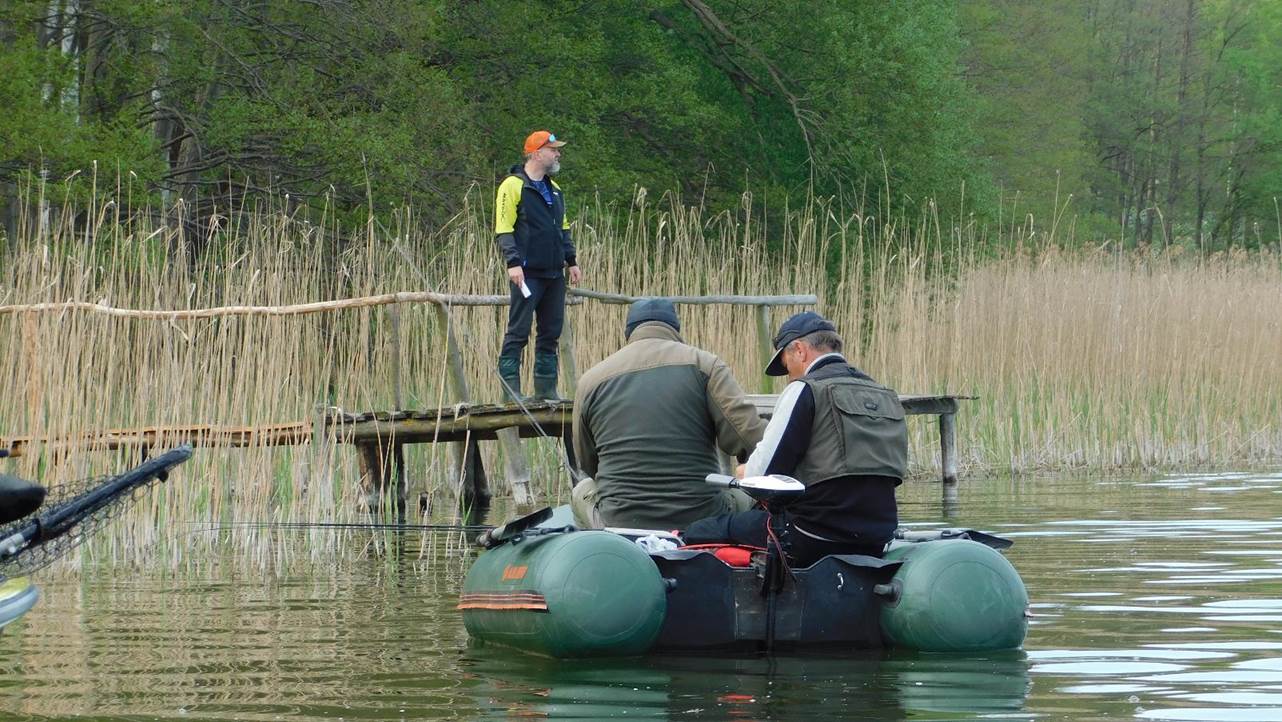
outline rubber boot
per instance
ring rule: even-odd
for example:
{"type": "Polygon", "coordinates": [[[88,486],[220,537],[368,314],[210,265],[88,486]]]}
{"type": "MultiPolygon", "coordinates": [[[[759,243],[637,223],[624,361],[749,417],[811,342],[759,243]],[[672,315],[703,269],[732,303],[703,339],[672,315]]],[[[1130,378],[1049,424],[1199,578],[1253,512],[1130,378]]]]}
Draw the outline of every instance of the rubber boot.
{"type": "Polygon", "coordinates": [[[558,394],[556,389],[558,376],[558,357],[556,353],[536,353],[534,368],[534,391],[533,398],[554,402],[562,402],[566,400],[558,394]]]}
{"type": "Polygon", "coordinates": [[[498,372],[502,382],[503,389],[502,395],[505,400],[523,403],[528,402],[529,398],[521,395],[521,376],[520,372],[521,362],[521,357],[500,356],[498,360],[498,372]]]}

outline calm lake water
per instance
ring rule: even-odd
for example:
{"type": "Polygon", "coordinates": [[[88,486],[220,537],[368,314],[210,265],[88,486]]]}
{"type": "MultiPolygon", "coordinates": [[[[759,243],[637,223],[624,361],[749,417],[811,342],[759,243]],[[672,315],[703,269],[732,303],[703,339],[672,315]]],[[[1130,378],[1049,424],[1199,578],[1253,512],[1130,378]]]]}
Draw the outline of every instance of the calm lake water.
{"type": "Polygon", "coordinates": [[[974,656],[879,653],[840,659],[736,659],[659,657],[620,661],[562,662],[469,645],[454,601],[468,560],[456,555],[419,560],[417,539],[394,561],[363,556],[359,540],[338,567],[270,578],[231,572],[169,574],[94,569],[81,578],[40,578],[43,599],[35,609],[0,635],[0,719],[53,718],[202,720],[598,718],[767,719],[1005,719],[1282,720],[1282,474],[1219,474],[1132,480],[1052,478],[1014,481],[965,479],[956,504],[942,501],[938,485],[920,480],[901,488],[901,517],[913,527],[973,526],[1015,539],[1008,555],[1028,584],[1035,617],[1023,652],[974,656]]]}

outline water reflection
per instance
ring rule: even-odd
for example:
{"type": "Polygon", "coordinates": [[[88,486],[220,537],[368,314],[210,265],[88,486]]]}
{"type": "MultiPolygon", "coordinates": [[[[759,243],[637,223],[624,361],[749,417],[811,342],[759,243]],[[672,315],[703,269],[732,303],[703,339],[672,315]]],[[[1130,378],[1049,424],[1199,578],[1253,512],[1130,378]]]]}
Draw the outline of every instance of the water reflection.
{"type": "Polygon", "coordinates": [[[481,712],[486,718],[517,717],[579,718],[685,718],[696,716],[717,719],[906,719],[926,712],[967,718],[997,715],[1007,718],[1023,709],[1030,686],[1028,658],[1021,652],[966,657],[880,652],[854,657],[787,657],[743,659],[696,656],[669,656],[622,660],[572,661],[544,660],[490,646],[475,646],[466,652],[462,665],[481,712]]]}
{"type": "Polygon", "coordinates": [[[1024,654],[969,657],[881,653],[843,659],[658,657],[623,661],[561,662],[469,645],[454,603],[471,553],[444,536],[396,540],[344,537],[343,564],[264,572],[217,566],[173,574],[91,567],[78,577],[43,577],[41,605],[0,636],[0,719],[110,718],[188,720],[575,718],[768,719],[1025,719],[1280,720],[1282,708],[1282,476],[1234,473],[1133,480],[1066,478],[965,480],[947,497],[934,482],[901,486],[901,519],[915,527],[954,526],[981,528],[1017,539],[1008,556],[1027,582],[1034,614],[1024,654]]]}
{"type": "Polygon", "coordinates": [[[1274,581],[1282,576],[1282,551],[1274,543],[1282,533],[1282,507],[1277,496],[1278,476],[1235,473],[1172,477],[1113,487],[1101,483],[1088,488],[1102,497],[1094,512],[1024,524],[1013,531],[1021,537],[1011,557],[1026,577],[1038,616],[1028,645],[1034,681],[1046,691],[1030,699],[1029,707],[1040,710],[1075,710],[1074,715],[1164,720],[1282,720],[1282,658],[1278,657],[1282,599],[1274,581]]]}

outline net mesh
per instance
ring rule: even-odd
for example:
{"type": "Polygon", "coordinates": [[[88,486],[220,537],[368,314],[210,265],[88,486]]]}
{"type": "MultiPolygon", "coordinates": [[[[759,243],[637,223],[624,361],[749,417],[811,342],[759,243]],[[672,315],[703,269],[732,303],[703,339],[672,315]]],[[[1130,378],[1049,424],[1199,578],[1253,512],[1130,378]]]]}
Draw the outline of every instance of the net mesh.
{"type": "MultiPolygon", "coordinates": [[[[157,482],[157,477],[151,477],[109,500],[95,510],[90,511],[52,538],[41,538],[7,558],[0,560],[0,580],[26,575],[43,568],[66,555],[120,515],[130,502],[157,482]]],[[[77,505],[104,484],[119,477],[104,475],[64,483],[51,490],[45,502],[37,512],[0,527],[0,539],[6,539],[29,526],[39,518],[49,518],[58,512],[77,505]]]]}

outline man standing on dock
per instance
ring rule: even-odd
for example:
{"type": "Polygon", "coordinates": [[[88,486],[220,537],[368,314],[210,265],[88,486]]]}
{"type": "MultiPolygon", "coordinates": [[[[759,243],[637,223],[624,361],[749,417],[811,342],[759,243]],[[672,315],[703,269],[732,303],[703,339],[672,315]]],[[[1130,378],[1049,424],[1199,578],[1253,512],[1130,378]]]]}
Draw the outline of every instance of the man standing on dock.
{"type": "Polygon", "coordinates": [[[577,284],[583,279],[572,240],[562,190],[550,177],[560,171],[559,159],[564,142],[548,131],[540,130],[529,134],[524,143],[525,164],[513,166],[497,190],[495,231],[497,244],[505,260],[511,298],[508,322],[498,362],[498,372],[506,387],[505,393],[520,396],[520,371],[523,352],[529,338],[532,322],[537,315],[534,370],[534,398],[557,401],[558,345],[563,326],[567,275],[570,284],[577,284]]]}
{"type": "Polygon", "coordinates": [[[679,335],[680,325],[673,303],[665,299],[644,299],[631,304],[625,325],[627,345],[586,372],[579,382],[573,416],[573,445],[582,470],[590,477],[579,482],[571,498],[577,524],[591,528],[610,526],[665,530],[674,529],[706,516],[748,509],[752,500],[736,490],[718,490],[704,483],[705,475],[719,471],[716,447],[742,461],[761,438],[765,426],[725,363],[712,353],[687,345],[679,335]]]}
{"type": "MultiPolygon", "coordinates": [[[[907,471],[907,436],[904,411],[896,393],[849,364],[841,353],[844,344],[832,322],[809,310],[786,319],[772,343],[776,351],[764,373],[773,376],[787,375],[791,382],[780,395],[762,441],[738,472],[740,478],[778,473],[796,478],[806,486],[805,494],[786,509],[782,545],[794,563],[806,567],[828,554],[863,554],[880,557],[898,524],[895,490],[907,471]]],[[[683,539],[689,544],[722,542],[765,547],[768,512],[758,509],[699,520],[687,528],[683,539]]]]}

